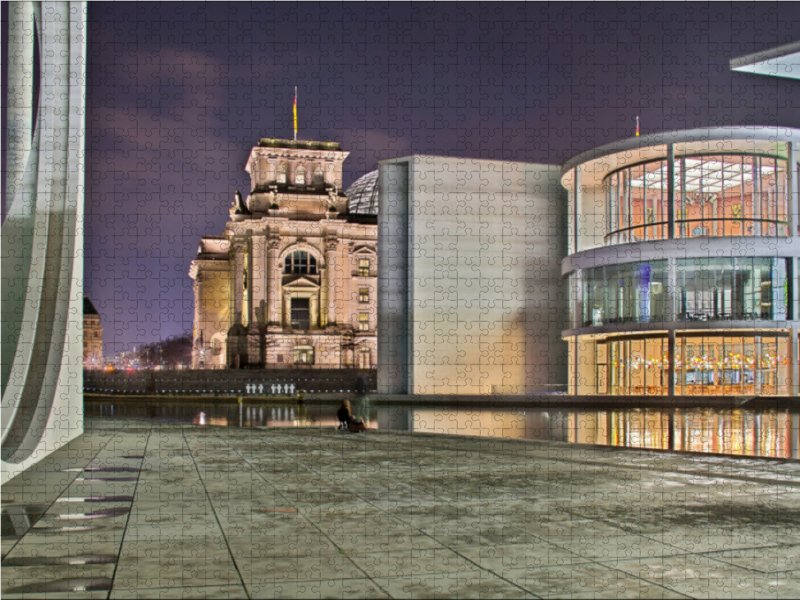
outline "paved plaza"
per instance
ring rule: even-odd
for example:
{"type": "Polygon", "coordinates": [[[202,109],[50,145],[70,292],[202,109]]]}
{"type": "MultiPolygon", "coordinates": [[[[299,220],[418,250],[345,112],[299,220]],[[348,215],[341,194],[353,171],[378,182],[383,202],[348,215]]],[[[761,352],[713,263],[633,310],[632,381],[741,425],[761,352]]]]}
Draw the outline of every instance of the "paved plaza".
{"type": "Polygon", "coordinates": [[[251,428],[203,427],[147,421],[87,419],[86,433],[3,487],[2,598],[382,598],[534,598],[753,598],[800,597],[800,466],[797,462],[689,456],[634,450],[572,446],[561,443],[369,431],[364,434],[339,433],[332,428],[251,428]]]}

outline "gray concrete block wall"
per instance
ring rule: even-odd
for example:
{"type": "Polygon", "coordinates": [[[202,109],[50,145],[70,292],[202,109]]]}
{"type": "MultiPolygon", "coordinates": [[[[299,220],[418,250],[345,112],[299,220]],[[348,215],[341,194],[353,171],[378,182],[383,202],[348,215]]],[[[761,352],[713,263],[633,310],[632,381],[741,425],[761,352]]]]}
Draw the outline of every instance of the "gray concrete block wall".
{"type": "Polygon", "coordinates": [[[560,336],[568,320],[567,286],[561,276],[561,261],[566,253],[566,191],[561,187],[559,167],[512,162],[420,156],[384,161],[380,164],[381,264],[382,275],[379,308],[379,390],[383,393],[446,394],[474,394],[540,392],[553,385],[566,384],[567,348],[560,336]],[[403,376],[401,345],[407,343],[406,372],[403,376]],[[407,179],[397,176],[401,165],[408,169],[407,179]],[[404,316],[399,312],[404,304],[409,308],[404,316]]]}
{"type": "Polygon", "coordinates": [[[400,394],[408,393],[408,371],[410,344],[408,325],[409,240],[408,236],[409,210],[409,169],[407,163],[400,162],[380,167],[378,189],[386,191],[379,196],[379,208],[378,263],[380,267],[378,273],[378,336],[383,342],[378,345],[378,388],[381,393],[400,394]]]}

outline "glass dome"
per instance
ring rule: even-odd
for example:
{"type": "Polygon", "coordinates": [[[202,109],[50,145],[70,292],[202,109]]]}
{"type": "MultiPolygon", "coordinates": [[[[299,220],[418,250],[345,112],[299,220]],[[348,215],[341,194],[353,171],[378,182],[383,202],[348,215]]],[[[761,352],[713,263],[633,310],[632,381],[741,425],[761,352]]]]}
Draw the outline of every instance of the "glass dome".
{"type": "Polygon", "coordinates": [[[345,193],[348,198],[349,213],[368,214],[378,214],[378,169],[359,178],[349,187],[345,193]]]}

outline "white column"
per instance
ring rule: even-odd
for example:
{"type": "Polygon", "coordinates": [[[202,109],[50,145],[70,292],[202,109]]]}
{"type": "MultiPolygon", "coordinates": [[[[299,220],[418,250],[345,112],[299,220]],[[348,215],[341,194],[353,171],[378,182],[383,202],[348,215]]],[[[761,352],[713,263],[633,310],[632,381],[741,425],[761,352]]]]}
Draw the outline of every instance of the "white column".
{"type": "MultiPolygon", "coordinates": [[[[787,203],[789,215],[790,226],[789,236],[793,237],[797,237],[800,230],[800,180],[797,163],[798,161],[798,145],[800,142],[791,142],[787,144],[787,193],[788,191],[787,203]]],[[[795,319],[799,318],[795,315],[795,319]]]]}

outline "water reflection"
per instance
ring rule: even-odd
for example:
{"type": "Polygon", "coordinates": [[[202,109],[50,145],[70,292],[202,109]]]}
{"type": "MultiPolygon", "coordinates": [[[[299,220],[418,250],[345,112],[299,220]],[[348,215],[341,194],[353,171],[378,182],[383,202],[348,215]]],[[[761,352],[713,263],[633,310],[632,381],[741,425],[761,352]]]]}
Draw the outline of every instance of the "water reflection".
{"type": "MultiPolygon", "coordinates": [[[[433,407],[379,406],[365,398],[353,402],[353,413],[372,429],[421,432],[441,434],[542,440],[667,450],[798,459],[800,455],[800,412],[785,410],[713,409],[709,408],[679,409],[560,410],[524,407],[492,408],[441,406],[433,407]]],[[[277,403],[208,404],[86,401],[85,415],[113,418],[141,418],[209,425],[250,427],[261,426],[336,426],[337,403],[315,404],[277,403]]]]}

